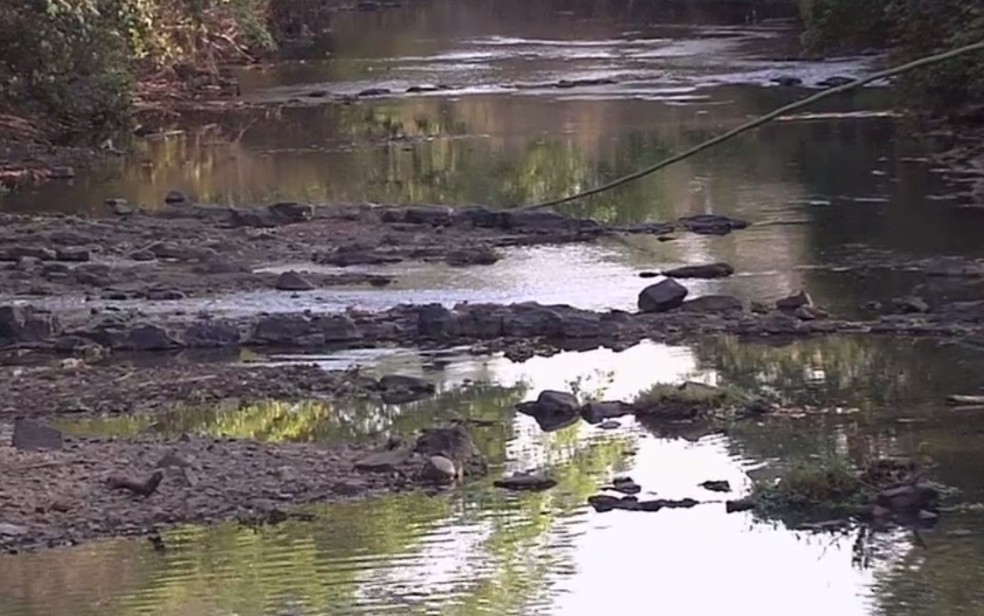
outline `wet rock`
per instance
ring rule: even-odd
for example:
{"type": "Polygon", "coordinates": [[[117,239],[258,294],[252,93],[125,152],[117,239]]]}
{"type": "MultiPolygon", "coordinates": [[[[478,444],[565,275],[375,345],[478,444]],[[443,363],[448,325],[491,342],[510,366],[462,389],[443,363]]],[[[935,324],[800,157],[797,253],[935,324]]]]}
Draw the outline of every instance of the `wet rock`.
{"type": "Polygon", "coordinates": [[[344,342],[348,342],[362,339],[364,335],[353,319],[347,315],[343,314],[317,318],[313,324],[316,329],[323,337],[325,342],[331,343],[344,342]]]}
{"type": "Polygon", "coordinates": [[[930,307],[926,301],[920,297],[916,296],[907,296],[892,300],[892,304],[896,311],[903,314],[911,314],[926,313],[930,312],[930,307]]]}
{"type": "Polygon", "coordinates": [[[412,453],[409,449],[405,448],[382,451],[373,453],[355,463],[356,470],[379,472],[386,472],[395,470],[405,464],[410,460],[412,453]]]}
{"type": "Polygon", "coordinates": [[[613,419],[609,420],[605,420],[598,424],[597,425],[598,428],[606,430],[615,430],[621,428],[621,423],[613,419]]]}
{"type": "Polygon", "coordinates": [[[422,476],[424,480],[445,484],[453,483],[457,479],[459,474],[458,469],[453,461],[443,456],[429,456],[422,471],[422,476]]]}
{"type": "Polygon", "coordinates": [[[179,348],[182,346],[181,342],[173,338],[168,331],[159,326],[151,324],[138,324],[128,331],[126,348],[138,351],[146,351],[167,350],[179,348]]]}
{"type": "Polygon", "coordinates": [[[726,263],[718,262],[706,264],[685,266],[663,271],[663,275],[672,278],[688,278],[711,279],[731,276],[734,272],[733,267],[726,263]]]}
{"type": "Polygon", "coordinates": [[[221,348],[235,346],[239,344],[241,336],[238,328],[230,324],[211,321],[193,323],[183,333],[182,338],[185,346],[192,348],[221,348]]]}
{"type": "Polygon", "coordinates": [[[143,262],[155,260],[157,258],[155,254],[148,250],[139,250],[132,252],[129,256],[129,258],[135,261],[143,262]]]}
{"type": "Polygon", "coordinates": [[[843,86],[853,82],[855,79],[843,76],[832,76],[816,83],[818,87],[831,88],[843,86]]]}
{"type": "Polygon", "coordinates": [[[165,204],[172,205],[174,204],[187,203],[189,200],[186,195],[182,192],[177,190],[172,190],[167,193],[164,199],[165,204]]]}
{"type": "Polygon", "coordinates": [[[623,416],[633,414],[634,408],[632,405],[622,401],[599,401],[597,402],[591,402],[583,406],[580,411],[581,417],[587,422],[593,424],[597,424],[610,419],[618,418],[623,416]]]}
{"type": "Polygon", "coordinates": [[[380,389],[403,389],[416,392],[434,393],[435,387],[433,384],[421,378],[409,375],[391,374],[382,376],[379,382],[380,389]]]}
{"type": "Polygon", "coordinates": [[[268,206],[269,212],[275,217],[286,223],[298,223],[310,221],[314,215],[314,207],[310,204],[295,202],[281,202],[268,206]]]}
{"type": "Polygon", "coordinates": [[[790,87],[799,86],[803,84],[803,80],[801,78],[792,76],[781,76],[770,79],[771,82],[786,87],[790,87]]]}
{"type": "Polygon", "coordinates": [[[813,306],[813,301],[809,294],[804,290],[801,290],[796,293],[787,297],[777,300],[775,304],[776,308],[782,311],[792,312],[803,306],[813,306]]]}
{"type": "Polygon", "coordinates": [[[7,523],[0,522],[0,536],[13,537],[26,535],[31,531],[28,527],[7,523]]]}
{"type": "Polygon", "coordinates": [[[369,88],[358,92],[357,97],[371,97],[387,95],[392,93],[390,89],[384,88],[369,88]]]}
{"type": "Polygon", "coordinates": [[[661,276],[661,272],[651,271],[642,271],[644,272],[639,272],[638,276],[641,278],[646,279],[656,278],[661,276]]]}
{"type": "Polygon", "coordinates": [[[876,501],[877,505],[891,510],[895,512],[915,513],[921,510],[935,510],[938,504],[939,492],[934,486],[927,484],[916,484],[914,485],[905,485],[884,490],[878,494],[876,501]]]}
{"type": "Polygon", "coordinates": [[[316,288],[312,283],[295,271],[285,271],[279,275],[275,284],[275,288],[282,291],[309,291],[316,288]]]}
{"type": "Polygon", "coordinates": [[[724,295],[706,295],[691,300],[685,301],[678,310],[699,313],[720,313],[743,312],[743,305],[741,300],[732,296],[724,295]]]}
{"type": "Polygon", "coordinates": [[[346,267],[354,265],[376,265],[401,262],[404,256],[388,253],[359,245],[339,246],[327,253],[316,253],[313,258],[314,263],[334,265],[340,267],[346,267]]]}
{"type": "Polygon", "coordinates": [[[556,480],[544,476],[529,474],[518,474],[510,477],[499,479],[493,482],[495,487],[516,491],[543,491],[555,487],[557,484],[556,480]]]}
{"type": "Polygon", "coordinates": [[[553,84],[555,88],[566,89],[580,87],[586,87],[604,85],[612,85],[617,83],[616,80],[609,78],[587,78],[583,79],[578,79],[570,80],[562,79],[553,84]]]}
{"type": "Polygon", "coordinates": [[[729,482],[725,480],[709,480],[701,483],[700,486],[707,490],[717,492],[729,492],[732,490],[729,482]]]}
{"type": "Polygon", "coordinates": [[[823,310],[815,306],[809,305],[804,305],[794,309],[792,315],[802,321],[812,321],[827,318],[828,314],[823,310]]]}
{"type": "Polygon", "coordinates": [[[433,339],[441,339],[455,335],[458,331],[458,322],[455,314],[441,304],[434,303],[423,306],[418,310],[417,325],[417,331],[420,336],[433,339]]]}
{"type": "Polygon", "coordinates": [[[435,85],[415,85],[409,87],[404,91],[407,93],[423,93],[440,91],[447,88],[435,85]]]}
{"type": "Polygon", "coordinates": [[[413,206],[415,207],[391,208],[384,210],[381,214],[381,221],[388,223],[402,223],[420,225],[445,226],[452,224],[453,209],[449,207],[443,206],[413,206]]]}
{"type": "Polygon", "coordinates": [[[65,248],[59,248],[56,250],[55,259],[59,261],[72,262],[86,262],[90,260],[91,256],[90,251],[82,248],[67,247],[65,248]]]}
{"type": "Polygon", "coordinates": [[[330,93],[326,90],[313,90],[306,93],[306,96],[313,98],[321,98],[325,97],[330,93]]]}
{"type": "Polygon", "coordinates": [[[532,416],[542,430],[546,432],[555,431],[574,424],[580,418],[579,405],[575,396],[567,392],[545,390],[539,394],[537,400],[521,403],[516,407],[518,412],[532,416]]]}
{"type": "Polygon", "coordinates": [[[946,397],[946,403],[951,406],[984,406],[984,395],[958,395],[950,395],[946,397]]]}
{"type": "Polygon", "coordinates": [[[612,490],[628,495],[635,495],[641,492],[641,487],[629,477],[617,477],[613,479],[612,486],[612,490]]]}
{"type": "Polygon", "coordinates": [[[510,337],[525,338],[538,336],[553,337],[562,335],[565,324],[561,316],[554,309],[534,304],[519,304],[513,306],[511,310],[502,316],[502,334],[510,337]]]}
{"type": "Polygon", "coordinates": [[[594,508],[596,512],[602,513],[614,510],[637,510],[639,505],[638,500],[633,496],[616,497],[610,495],[602,494],[589,497],[586,501],[594,508]]]}
{"type": "Polygon", "coordinates": [[[19,451],[59,450],[63,448],[63,436],[61,431],[46,425],[27,419],[20,418],[15,420],[12,444],[19,451]]]}
{"type": "Polygon", "coordinates": [[[61,179],[63,180],[68,179],[72,179],[76,177],[76,172],[72,166],[58,166],[51,168],[48,172],[48,178],[54,180],[61,179]]]}
{"type": "Polygon", "coordinates": [[[480,245],[478,246],[461,248],[452,251],[448,253],[445,260],[448,265],[455,266],[491,265],[500,260],[500,254],[490,246],[480,245]]]}
{"type": "Polygon", "coordinates": [[[0,261],[19,261],[25,258],[29,258],[36,259],[40,261],[49,261],[57,259],[55,250],[37,246],[13,246],[0,251],[0,261]]]}
{"type": "Polygon", "coordinates": [[[739,512],[752,510],[756,508],[756,504],[755,501],[749,498],[732,500],[726,502],[726,512],[729,513],[739,512]]]}
{"type": "Polygon", "coordinates": [[[0,305],[0,346],[22,343],[38,342],[48,339],[58,331],[60,326],[57,318],[49,313],[38,310],[30,306],[10,305],[0,305]]]}
{"type": "Polygon", "coordinates": [[[488,466],[485,458],[475,444],[468,430],[459,423],[453,426],[428,429],[417,439],[413,448],[415,452],[427,456],[443,456],[453,461],[461,469],[460,474],[469,476],[487,473],[488,466]]]}
{"type": "Polygon", "coordinates": [[[683,304],[684,300],[688,293],[688,289],[672,279],[667,279],[643,289],[638,298],[638,307],[641,312],[664,312],[678,307],[683,304]]]}
{"type": "Polygon", "coordinates": [[[128,203],[126,199],[118,198],[111,198],[104,202],[107,208],[114,214],[118,216],[125,216],[133,214],[135,212],[135,208],[128,203]]]}
{"type": "Polygon", "coordinates": [[[483,339],[496,338],[502,335],[505,329],[505,321],[500,309],[493,306],[471,305],[467,306],[459,306],[455,308],[457,324],[460,335],[483,339]]]}
{"type": "Polygon", "coordinates": [[[152,301],[176,301],[185,299],[186,295],[181,291],[174,289],[150,289],[145,294],[145,299],[152,301]]]}
{"type": "Polygon", "coordinates": [[[709,214],[703,214],[694,216],[680,218],[677,223],[681,227],[693,233],[707,235],[726,235],[732,231],[742,229],[748,226],[747,220],[745,221],[721,215],[709,214]]]}
{"type": "Polygon", "coordinates": [[[769,305],[763,302],[753,300],[750,304],[750,311],[754,314],[764,315],[770,313],[772,309],[769,305]]]}
{"type": "Polygon", "coordinates": [[[313,330],[311,320],[304,316],[285,314],[278,314],[262,317],[258,320],[250,337],[251,342],[261,344],[286,345],[311,334],[313,330]]]}

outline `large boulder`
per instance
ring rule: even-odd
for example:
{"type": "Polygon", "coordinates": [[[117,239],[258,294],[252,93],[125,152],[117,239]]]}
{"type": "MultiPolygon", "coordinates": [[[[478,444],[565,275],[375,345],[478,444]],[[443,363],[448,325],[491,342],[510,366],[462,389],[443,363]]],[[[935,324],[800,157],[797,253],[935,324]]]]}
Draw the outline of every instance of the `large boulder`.
{"type": "Polygon", "coordinates": [[[688,289],[673,279],[667,279],[649,286],[640,292],[638,299],[638,307],[641,312],[665,312],[681,306],[688,293],[688,289]]]}
{"type": "Polygon", "coordinates": [[[37,342],[48,339],[60,329],[57,318],[49,313],[39,311],[30,306],[10,305],[2,305],[0,309],[0,346],[29,342],[37,342]]]}
{"type": "Polygon", "coordinates": [[[256,324],[250,340],[255,343],[262,344],[291,344],[303,337],[309,336],[313,329],[311,320],[301,315],[269,315],[258,320],[256,324]]]}
{"type": "Polygon", "coordinates": [[[417,320],[417,331],[420,336],[433,339],[441,339],[456,334],[458,330],[456,315],[438,302],[420,307],[417,320]]]}

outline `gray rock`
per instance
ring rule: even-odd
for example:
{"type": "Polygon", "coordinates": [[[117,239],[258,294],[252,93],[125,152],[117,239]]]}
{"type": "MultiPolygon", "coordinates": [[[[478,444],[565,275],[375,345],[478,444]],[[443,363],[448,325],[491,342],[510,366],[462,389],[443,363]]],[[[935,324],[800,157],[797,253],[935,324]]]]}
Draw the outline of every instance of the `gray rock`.
{"type": "Polygon", "coordinates": [[[314,327],[323,335],[325,342],[345,342],[363,339],[363,334],[353,319],[347,315],[342,314],[316,318],[314,322],[314,327]]]}
{"type": "Polygon", "coordinates": [[[588,403],[581,408],[580,413],[583,419],[587,422],[593,424],[597,424],[610,419],[618,418],[623,416],[632,414],[634,411],[633,405],[620,401],[599,401],[588,403]]]}
{"type": "Polygon", "coordinates": [[[0,522],[0,536],[14,537],[23,536],[29,533],[29,528],[23,526],[7,523],[0,522]]]}
{"type": "Polygon", "coordinates": [[[788,87],[799,86],[803,84],[803,80],[801,78],[792,76],[780,76],[775,78],[770,79],[770,81],[777,84],[781,86],[788,87]]]}
{"type": "Polygon", "coordinates": [[[11,344],[30,342],[36,342],[48,339],[60,329],[60,325],[56,317],[49,313],[42,312],[30,306],[10,305],[0,305],[0,346],[11,344]]]}
{"type": "Polygon", "coordinates": [[[281,202],[269,206],[268,209],[271,214],[282,221],[290,223],[297,223],[309,221],[314,217],[314,207],[310,204],[294,202],[281,202]]]}
{"type": "Polygon", "coordinates": [[[135,208],[128,203],[126,199],[117,198],[106,199],[105,203],[106,207],[116,215],[121,216],[131,215],[135,212],[135,208]]]}
{"type": "Polygon", "coordinates": [[[731,276],[734,272],[733,267],[726,263],[719,262],[707,264],[685,266],[663,271],[663,275],[672,278],[690,278],[711,279],[731,276]]]}
{"type": "Polygon", "coordinates": [[[76,172],[72,166],[57,166],[51,168],[47,174],[49,179],[72,179],[76,177],[76,172]]]}
{"type": "Polygon", "coordinates": [[[532,416],[542,430],[546,432],[555,431],[574,424],[580,417],[580,410],[576,397],[567,392],[547,390],[540,393],[536,401],[520,403],[516,408],[518,412],[532,416]]]}
{"type": "Polygon", "coordinates": [[[382,376],[379,382],[380,388],[385,390],[400,389],[415,392],[434,393],[435,387],[433,384],[421,378],[408,375],[391,374],[382,376]]]}
{"type": "Polygon", "coordinates": [[[731,490],[730,483],[725,480],[709,480],[701,483],[700,486],[707,490],[717,492],[730,492],[731,490]]]}
{"type": "Polygon", "coordinates": [[[56,250],[55,259],[59,261],[72,262],[86,262],[90,260],[91,256],[90,251],[82,248],[72,247],[68,247],[64,248],[59,248],[56,250]]]}
{"type": "Polygon", "coordinates": [[[238,328],[230,324],[219,322],[207,321],[193,324],[184,331],[182,338],[185,345],[191,348],[220,348],[238,345],[241,337],[238,328]]]}
{"type": "Polygon", "coordinates": [[[495,249],[489,246],[484,245],[474,246],[475,247],[462,248],[449,252],[445,259],[447,264],[455,267],[478,265],[491,265],[499,261],[501,257],[495,249]]]}
{"type": "Polygon", "coordinates": [[[733,500],[726,502],[726,512],[730,513],[746,511],[755,509],[756,505],[755,501],[749,498],[733,500]]]}
{"type": "Polygon", "coordinates": [[[373,453],[360,460],[354,465],[357,470],[380,472],[381,471],[392,471],[408,462],[412,454],[411,450],[404,448],[399,449],[389,450],[373,453]]]}
{"type": "Polygon", "coordinates": [[[455,335],[458,330],[458,322],[455,314],[441,304],[435,303],[423,306],[418,310],[417,329],[419,335],[433,339],[440,339],[455,335]]]}
{"type": "Polygon", "coordinates": [[[260,318],[257,322],[250,338],[252,342],[263,344],[289,344],[302,337],[307,336],[313,333],[313,322],[305,316],[284,314],[282,315],[273,315],[260,318]]]}
{"type": "Polygon", "coordinates": [[[151,289],[146,292],[145,296],[147,300],[154,301],[176,301],[185,299],[186,295],[181,291],[174,289],[151,289]]]}
{"type": "Polygon", "coordinates": [[[317,287],[298,273],[294,271],[286,271],[280,274],[275,284],[275,288],[282,291],[310,291],[317,287]]]}
{"type": "Polygon", "coordinates": [[[422,478],[426,480],[445,484],[454,482],[459,473],[457,468],[453,461],[443,456],[430,456],[425,463],[422,473],[422,478]]]}
{"type": "Polygon", "coordinates": [[[516,491],[543,491],[555,487],[557,484],[556,480],[546,476],[534,475],[520,474],[494,481],[494,487],[516,491]]]}
{"type": "Polygon", "coordinates": [[[183,344],[174,338],[163,328],[159,326],[150,324],[138,324],[129,330],[127,337],[127,348],[138,351],[143,351],[166,350],[180,348],[183,344]]]}
{"type": "Polygon", "coordinates": [[[808,305],[803,305],[793,310],[792,315],[802,321],[812,321],[825,318],[828,316],[826,312],[816,306],[808,305]]]}
{"type": "Polygon", "coordinates": [[[686,301],[678,308],[683,311],[702,313],[717,313],[740,312],[743,310],[742,301],[732,296],[724,295],[706,295],[690,300],[686,301]]]}
{"type": "Polygon", "coordinates": [[[176,244],[168,242],[156,242],[146,249],[153,254],[159,259],[172,259],[180,261],[191,261],[210,257],[215,255],[215,251],[211,249],[203,247],[176,244]]]}
{"type": "Polygon", "coordinates": [[[776,308],[783,311],[793,311],[802,306],[809,306],[813,305],[812,297],[804,290],[801,290],[794,294],[776,301],[776,308]]]}
{"type": "Polygon", "coordinates": [[[917,484],[913,485],[905,485],[884,490],[878,494],[876,501],[877,505],[898,512],[916,513],[920,510],[934,510],[938,504],[939,492],[935,487],[929,484],[917,484]]]}
{"type": "Polygon", "coordinates": [[[893,307],[900,313],[905,314],[926,313],[930,312],[930,306],[925,300],[917,296],[907,296],[892,300],[893,307]]]}
{"type": "Polygon", "coordinates": [[[190,468],[192,465],[191,461],[173,449],[169,451],[156,463],[155,468],[170,468],[174,467],[179,468],[190,468]]]}
{"type": "Polygon", "coordinates": [[[26,257],[36,259],[42,261],[48,261],[55,260],[56,256],[56,252],[48,248],[37,246],[12,246],[0,252],[0,260],[7,261],[18,261],[26,257]]]}
{"type": "Polygon", "coordinates": [[[182,203],[185,203],[189,201],[187,197],[183,192],[176,190],[171,190],[166,194],[164,201],[165,203],[170,205],[182,203]]]}
{"type": "Polygon", "coordinates": [[[742,229],[748,226],[747,221],[733,218],[727,216],[712,214],[701,214],[696,216],[683,217],[679,219],[677,224],[683,228],[693,233],[707,235],[725,235],[734,230],[742,229]]]}
{"type": "Polygon", "coordinates": [[[46,450],[60,450],[63,446],[63,439],[62,432],[49,426],[30,420],[21,418],[14,421],[13,445],[16,449],[25,451],[46,450]]]}
{"type": "Polygon", "coordinates": [[[615,430],[621,428],[621,423],[613,419],[609,419],[597,424],[598,428],[606,430],[615,430]]]}
{"type": "Polygon", "coordinates": [[[132,252],[129,256],[129,258],[135,261],[145,262],[148,261],[152,261],[156,259],[156,255],[152,252],[148,250],[139,250],[132,252]]]}
{"type": "Polygon", "coordinates": [[[434,428],[426,430],[415,442],[414,451],[425,456],[442,456],[453,461],[458,468],[460,476],[483,474],[487,472],[488,467],[486,459],[478,449],[466,428],[461,425],[454,425],[449,427],[434,428]]]}
{"type": "Polygon", "coordinates": [[[641,487],[629,477],[617,477],[613,479],[612,486],[612,490],[628,495],[634,495],[641,492],[641,487]]]}
{"type": "Polygon", "coordinates": [[[647,287],[640,292],[638,299],[638,307],[641,312],[664,312],[681,306],[688,293],[688,289],[672,279],[667,279],[647,287]]]}

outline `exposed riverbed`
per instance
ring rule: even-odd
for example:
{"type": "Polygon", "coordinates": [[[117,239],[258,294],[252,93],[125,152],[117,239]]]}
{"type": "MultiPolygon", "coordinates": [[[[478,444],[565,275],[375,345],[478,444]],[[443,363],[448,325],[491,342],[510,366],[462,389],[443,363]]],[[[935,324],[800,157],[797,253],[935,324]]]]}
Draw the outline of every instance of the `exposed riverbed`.
{"type": "MultiPolygon", "coordinates": [[[[363,203],[510,206],[558,196],[614,178],[815,90],[830,78],[861,76],[882,61],[878,56],[800,60],[790,24],[652,24],[633,17],[599,18],[579,9],[543,14],[476,0],[340,13],[330,40],[291,50],[287,60],[241,73],[242,105],[153,120],[155,134],[136,143],[137,153],[35,189],[0,196],[4,215],[66,213],[88,220],[8,218],[1,248],[89,249],[88,262],[29,256],[4,269],[0,302],[52,310],[61,323],[42,333],[93,365],[64,365],[48,350],[7,352],[3,368],[10,394],[0,402],[0,438],[7,439],[14,415],[36,416],[76,438],[179,444],[237,439],[233,448],[343,447],[341,482],[359,481],[351,462],[392,438],[413,439],[422,429],[464,421],[491,466],[489,475],[435,496],[418,491],[301,508],[304,515],[275,524],[172,525],[160,511],[162,551],[144,539],[112,539],[0,557],[0,615],[135,614],[590,614],[616,606],[621,613],[977,614],[984,531],[978,519],[984,488],[977,471],[984,412],[945,406],[948,394],[984,394],[984,349],[980,175],[932,162],[949,137],[919,137],[889,111],[892,91],[883,83],[786,119],[622,189],[566,208],[560,227],[430,225],[391,219],[363,203]],[[751,513],[726,513],[723,501],[748,494],[752,481],[833,452],[857,462],[884,455],[925,456],[937,481],[960,490],[956,504],[927,529],[850,525],[833,534],[763,523],[751,513]],[[548,433],[514,407],[548,389],[572,391],[584,399],[629,399],[654,384],[689,381],[780,395],[801,412],[698,430],[623,417],[602,427],[582,422],[548,433]],[[692,297],[727,294],[746,302],[741,313],[629,316],[646,281],[639,274],[712,261],[731,264],[733,276],[684,282],[692,297]],[[631,475],[646,498],[696,499],[695,508],[598,513],[586,502],[619,475],[631,475]],[[321,203],[312,221],[239,224],[259,206],[279,201],[321,203]],[[415,375],[434,386],[434,393],[411,402],[382,399],[371,384],[386,374],[415,375]],[[750,301],[768,306],[803,288],[831,318],[752,313],[750,301]],[[491,480],[525,470],[547,473],[559,483],[546,493],[516,494],[492,487],[491,480]],[[694,232],[679,221],[702,213],[750,222],[725,234],[694,232]],[[195,202],[238,208],[228,220],[163,204],[176,189],[195,202]],[[299,270],[315,290],[278,291],[279,274],[299,270]],[[460,264],[462,250],[480,245],[495,251],[494,264],[460,264]],[[337,371],[358,367],[368,380],[353,389],[340,388],[337,371]],[[271,374],[237,390],[235,377],[267,365],[271,374]],[[484,308],[521,302],[568,304],[576,309],[484,308]],[[721,495],[698,486],[706,480],[728,480],[733,492],[721,495]],[[332,250],[362,239],[359,262],[332,250]],[[86,354],[93,341],[113,350],[108,357],[86,354]],[[138,330],[140,322],[161,325],[165,333],[138,330]]],[[[381,477],[360,498],[394,487],[381,477]]],[[[103,507],[107,498],[66,491],[103,507]]],[[[56,527],[59,513],[45,512],[44,524],[56,527]]]]}

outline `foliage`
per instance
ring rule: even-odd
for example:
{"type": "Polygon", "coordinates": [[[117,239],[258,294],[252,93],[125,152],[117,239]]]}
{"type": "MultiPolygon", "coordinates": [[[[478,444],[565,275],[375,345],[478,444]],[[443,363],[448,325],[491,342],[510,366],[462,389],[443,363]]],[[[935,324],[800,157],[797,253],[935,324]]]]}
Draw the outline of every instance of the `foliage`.
{"type": "Polygon", "coordinates": [[[846,457],[838,455],[830,455],[819,460],[795,463],[777,482],[760,482],[755,484],[754,496],[764,509],[802,510],[808,508],[858,506],[863,505],[866,499],[865,487],[857,471],[846,457]]]}
{"type": "Polygon", "coordinates": [[[51,118],[57,127],[52,133],[56,139],[65,140],[80,136],[99,136],[125,125],[132,105],[132,91],[135,75],[170,69],[185,69],[184,73],[215,69],[217,63],[246,54],[250,49],[269,48],[273,43],[265,27],[266,0],[0,0],[0,104],[51,118]]]}
{"type": "MultiPolygon", "coordinates": [[[[806,27],[804,43],[808,50],[815,52],[835,52],[869,47],[892,46],[895,61],[900,63],[979,41],[984,37],[984,4],[967,0],[835,0],[801,0],[801,14],[806,27]]],[[[908,74],[900,80],[901,87],[905,100],[915,100],[932,113],[952,116],[960,113],[966,105],[978,104],[984,91],[984,58],[978,54],[954,60],[908,74]]]]}

